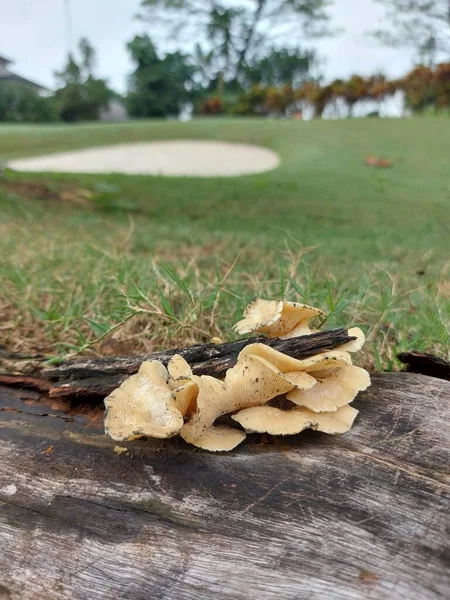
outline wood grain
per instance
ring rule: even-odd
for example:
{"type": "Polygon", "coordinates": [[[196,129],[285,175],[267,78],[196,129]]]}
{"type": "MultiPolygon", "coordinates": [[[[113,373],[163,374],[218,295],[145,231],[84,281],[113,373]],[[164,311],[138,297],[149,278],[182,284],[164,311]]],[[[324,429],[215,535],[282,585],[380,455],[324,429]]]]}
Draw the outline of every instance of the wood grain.
{"type": "Polygon", "coordinates": [[[0,549],[0,597],[15,600],[65,599],[270,600],[429,600],[448,597],[450,586],[448,521],[450,502],[449,445],[450,382],[406,373],[374,375],[372,387],[354,402],[360,413],[350,433],[336,437],[310,432],[276,441],[253,436],[232,453],[213,455],[185,445],[180,439],[127,443],[129,454],[115,455],[114,443],[103,435],[100,420],[60,411],[36,392],[4,388],[0,392],[0,549]]]}

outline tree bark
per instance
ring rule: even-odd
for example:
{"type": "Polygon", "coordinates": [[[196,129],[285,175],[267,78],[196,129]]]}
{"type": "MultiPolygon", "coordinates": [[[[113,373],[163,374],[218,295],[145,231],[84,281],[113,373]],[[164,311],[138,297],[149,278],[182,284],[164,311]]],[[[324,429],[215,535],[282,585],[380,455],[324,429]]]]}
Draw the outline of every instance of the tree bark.
{"type": "Polygon", "coordinates": [[[412,372],[430,376],[450,381],[450,362],[428,353],[423,353],[416,351],[409,351],[411,352],[400,353],[397,357],[402,363],[406,365],[406,370],[412,372]]]}
{"type": "Polygon", "coordinates": [[[331,350],[354,339],[348,335],[348,329],[335,329],[316,333],[287,340],[277,339],[269,339],[259,336],[222,344],[199,344],[187,348],[173,349],[144,356],[72,360],[55,365],[49,365],[46,357],[17,355],[0,352],[0,383],[47,391],[51,397],[76,396],[96,396],[105,397],[119,385],[130,375],[135,374],[144,360],[158,360],[166,365],[174,354],[180,354],[189,363],[195,374],[200,375],[204,374],[220,377],[235,364],[239,353],[246,345],[253,343],[264,343],[292,357],[302,359],[324,351],[331,350]]]}

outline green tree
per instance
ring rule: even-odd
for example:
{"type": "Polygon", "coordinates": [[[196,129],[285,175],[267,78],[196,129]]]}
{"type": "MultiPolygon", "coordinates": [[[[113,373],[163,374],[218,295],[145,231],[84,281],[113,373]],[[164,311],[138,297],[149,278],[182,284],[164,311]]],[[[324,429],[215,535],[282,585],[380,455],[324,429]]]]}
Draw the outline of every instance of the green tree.
{"type": "Polygon", "coordinates": [[[313,109],[313,118],[321,118],[326,108],[333,99],[335,92],[334,88],[332,84],[326,85],[322,85],[316,81],[305,81],[300,87],[296,94],[299,101],[305,101],[310,104],[313,109]]]}
{"type": "Polygon", "coordinates": [[[437,109],[445,109],[450,110],[450,62],[448,63],[443,63],[438,65],[435,72],[436,103],[437,109]]]}
{"type": "Polygon", "coordinates": [[[302,82],[309,78],[312,66],[316,64],[315,55],[313,51],[303,51],[299,49],[288,49],[271,49],[262,57],[257,56],[248,61],[243,70],[241,80],[244,85],[257,85],[279,87],[289,83],[294,88],[299,86],[302,82]]]}
{"type": "Polygon", "coordinates": [[[107,109],[112,93],[105,80],[96,78],[93,74],[95,62],[95,51],[86,38],[82,38],[79,43],[80,61],[78,62],[72,54],[68,54],[66,65],[62,71],[55,73],[59,86],[54,95],[56,109],[62,120],[73,122],[81,120],[97,120],[102,109],[107,109]]]}
{"type": "Polygon", "coordinates": [[[206,44],[213,49],[224,73],[224,78],[233,79],[240,75],[249,57],[257,51],[269,47],[281,39],[291,41],[293,46],[298,45],[299,36],[310,37],[329,33],[326,27],[328,20],[327,7],[331,4],[331,0],[237,0],[230,8],[230,3],[225,0],[141,0],[144,18],[161,31],[161,25],[165,25],[172,41],[175,35],[184,31],[190,40],[194,36],[202,45],[206,44]]]}
{"type": "Polygon", "coordinates": [[[348,117],[353,117],[353,110],[358,101],[369,100],[368,80],[358,75],[353,75],[347,80],[335,80],[331,85],[334,96],[341,97],[345,103],[348,111],[348,117]]]}
{"type": "Polygon", "coordinates": [[[221,95],[223,93],[226,74],[230,69],[236,51],[234,39],[234,31],[238,22],[241,17],[242,11],[238,9],[219,7],[213,7],[210,13],[206,29],[208,37],[214,50],[214,54],[217,58],[219,71],[218,76],[218,90],[221,95]]]}
{"type": "Polygon", "coordinates": [[[415,113],[421,113],[429,107],[435,106],[436,102],[436,96],[435,75],[432,69],[423,65],[419,65],[401,79],[400,86],[404,93],[405,97],[405,106],[415,113]]]}
{"type": "Polygon", "coordinates": [[[128,110],[131,116],[138,117],[161,117],[170,114],[179,114],[182,107],[190,97],[188,86],[192,82],[193,68],[188,62],[187,57],[179,52],[168,54],[163,58],[159,57],[153,43],[149,37],[145,35],[135,37],[127,46],[131,54],[132,59],[136,66],[135,70],[129,78],[129,87],[127,99],[128,110]]]}
{"type": "Polygon", "coordinates": [[[59,85],[62,86],[73,84],[77,85],[82,83],[82,76],[80,67],[71,53],[69,53],[67,57],[66,63],[62,71],[56,72],[54,74],[59,85]]]}
{"type": "Polygon", "coordinates": [[[84,71],[87,77],[92,77],[96,61],[96,54],[94,49],[91,45],[88,39],[83,37],[79,43],[79,48],[81,56],[81,64],[84,71]]]}
{"type": "Polygon", "coordinates": [[[204,51],[201,45],[197,43],[195,47],[191,62],[194,69],[194,78],[202,87],[207,88],[210,83],[217,75],[215,61],[214,48],[208,51],[204,51]]]}
{"type": "Polygon", "coordinates": [[[409,46],[417,50],[420,61],[430,66],[434,64],[438,55],[442,53],[447,57],[450,52],[450,0],[376,0],[386,8],[386,19],[390,25],[386,28],[372,32],[381,42],[394,47],[402,47],[409,46]]]}

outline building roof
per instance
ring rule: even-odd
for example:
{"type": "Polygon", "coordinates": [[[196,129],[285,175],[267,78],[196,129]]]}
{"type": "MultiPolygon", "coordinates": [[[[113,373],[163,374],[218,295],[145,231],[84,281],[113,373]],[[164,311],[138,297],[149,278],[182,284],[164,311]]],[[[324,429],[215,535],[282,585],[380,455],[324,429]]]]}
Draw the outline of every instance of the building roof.
{"type": "Polygon", "coordinates": [[[12,64],[12,61],[0,55],[0,82],[5,81],[12,81],[22,83],[27,85],[31,87],[37,91],[49,91],[46,87],[13,73],[7,69],[7,65],[12,64]]]}
{"type": "Polygon", "coordinates": [[[13,61],[5,57],[0,55],[0,66],[7,66],[8,64],[12,64],[13,61]]]}

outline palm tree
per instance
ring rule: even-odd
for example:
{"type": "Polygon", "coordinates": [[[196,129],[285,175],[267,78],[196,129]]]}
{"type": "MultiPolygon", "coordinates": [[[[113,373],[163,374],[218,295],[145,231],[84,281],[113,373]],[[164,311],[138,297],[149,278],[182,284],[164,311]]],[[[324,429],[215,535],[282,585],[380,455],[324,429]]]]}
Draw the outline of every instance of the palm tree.
{"type": "Polygon", "coordinates": [[[200,78],[202,85],[207,85],[210,81],[214,79],[216,75],[215,70],[215,58],[214,49],[205,52],[200,45],[197,43],[194,49],[193,58],[193,64],[200,78]]]}
{"type": "Polygon", "coordinates": [[[210,13],[207,28],[207,34],[213,45],[213,51],[220,61],[221,67],[218,79],[218,92],[221,96],[223,92],[225,77],[230,71],[230,67],[232,59],[235,53],[234,34],[235,25],[242,11],[231,8],[223,8],[213,7],[210,13]]]}

